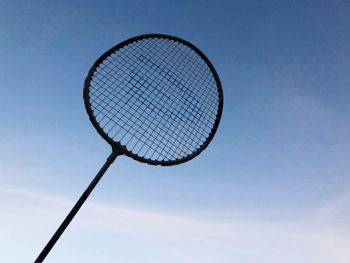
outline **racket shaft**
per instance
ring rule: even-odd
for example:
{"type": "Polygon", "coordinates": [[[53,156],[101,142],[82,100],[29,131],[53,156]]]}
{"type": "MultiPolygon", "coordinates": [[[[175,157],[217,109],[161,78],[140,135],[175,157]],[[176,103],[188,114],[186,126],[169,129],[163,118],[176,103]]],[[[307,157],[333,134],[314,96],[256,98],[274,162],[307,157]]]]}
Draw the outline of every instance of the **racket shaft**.
{"type": "Polygon", "coordinates": [[[118,154],[114,151],[113,151],[111,155],[110,155],[95,177],[91,182],[69,213],[59,227],[47,244],[39,255],[35,261],[35,263],[39,263],[43,262],[46,257],[57,241],[68,226],[69,224],[77,213],[88,197],[95,187],[106,171],[116,158],[118,154]]]}

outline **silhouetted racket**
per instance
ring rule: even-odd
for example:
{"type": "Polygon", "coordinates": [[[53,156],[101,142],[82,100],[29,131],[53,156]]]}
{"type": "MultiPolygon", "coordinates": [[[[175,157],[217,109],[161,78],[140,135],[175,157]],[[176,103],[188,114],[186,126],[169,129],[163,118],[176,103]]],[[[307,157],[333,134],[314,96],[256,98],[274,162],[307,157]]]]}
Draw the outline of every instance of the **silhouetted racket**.
{"type": "Polygon", "coordinates": [[[195,157],[208,146],[216,131],[220,121],[223,105],[223,93],[219,78],[213,66],[206,56],[192,44],[182,39],[172,36],[160,34],[149,34],[135,37],[122,42],[106,52],[96,61],[90,70],[84,84],[84,101],[86,110],[93,125],[101,136],[112,146],[112,152],[102,167],[36,260],[35,262],[42,262],[87,198],[110,165],[118,155],[126,155],[134,159],[148,164],[169,166],[185,162],[195,157]]]}

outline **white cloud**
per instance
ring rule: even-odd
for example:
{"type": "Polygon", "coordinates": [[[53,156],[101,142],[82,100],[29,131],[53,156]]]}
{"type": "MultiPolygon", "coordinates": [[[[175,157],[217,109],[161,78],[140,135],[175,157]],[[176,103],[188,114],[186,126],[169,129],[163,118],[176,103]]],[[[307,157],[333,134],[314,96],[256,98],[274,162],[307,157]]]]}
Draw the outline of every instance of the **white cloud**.
{"type": "MultiPolygon", "coordinates": [[[[116,207],[109,204],[100,203],[89,200],[84,206],[50,254],[47,262],[165,262],[173,263],[178,262],[184,263],[197,262],[206,263],[213,262],[228,263],[234,262],[247,263],[264,262],[273,263],[288,262],[348,263],[350,258],[350,231],[339,228],[329,220],[325,223],[321,219],[344,209],[342,202],[338,200],[326,206],[333,208],[324,208],[326,212],[317,212],[315,218],[308,219],[302,222],[287,222],[279,223],[243,220],[233,220],[229,222],[212,221],[181,217],[174,215],[116,207]]],[[[0,262],[31,262],[35,257],[74,203],[70,200],[62,197],[49,195],[21,189],[1,187],[0,192],[0,262]]]]}
{"type": "Polygon", "coordinates": [[[318,210],[314,217],[315,220],[324,225],[329,225],[336,224],[339,230],[346,231],[344,232],[350,231],[350,189],[343,194],[337,198],[325,204],[322,208],[318,210]]]}

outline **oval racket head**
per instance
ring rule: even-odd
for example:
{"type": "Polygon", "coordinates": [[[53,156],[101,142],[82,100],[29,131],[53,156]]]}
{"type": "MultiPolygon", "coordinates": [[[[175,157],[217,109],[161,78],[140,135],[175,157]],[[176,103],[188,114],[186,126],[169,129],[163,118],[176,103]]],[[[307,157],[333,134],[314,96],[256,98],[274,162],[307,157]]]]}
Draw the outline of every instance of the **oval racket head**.
{"type": "Polygon", "coordinates": [[[223,93],[219,78],[213,66],[205,55],[191,43],[176,37],[162,34],[146,34],[129,39],[117,45],[102,55],[94,64],[90,70],[84,84],[84,100],[86,109],[91,121],[98,132],[108,143],[123,153],[139,161],[155,165],[174,165],[190,160],[196,156],[208,146],[216,131],[220,121],[223,105],[223,93]]]}

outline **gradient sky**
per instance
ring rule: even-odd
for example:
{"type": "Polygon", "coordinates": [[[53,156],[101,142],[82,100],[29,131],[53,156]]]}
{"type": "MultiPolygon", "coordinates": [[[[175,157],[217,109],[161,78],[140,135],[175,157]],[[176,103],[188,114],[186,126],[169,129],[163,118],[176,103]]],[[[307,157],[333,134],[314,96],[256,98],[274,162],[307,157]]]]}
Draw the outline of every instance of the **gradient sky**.
{"type": "Polygon", "coordinates": [[[126,38],[145,33],[163,33],[175,35],[194,43],[208,56],[218,71],[224,90],[224,112],[217,134],[207,149],[192,161],[175,167],[156,167],[142,164],[125,157],[118,158],[105,175],[88,200],[47,258],[47,262],[97,262],[238,263],[350,263],[350,25],[350,1],[56,1],[27,1],[1,0],[0,6],[0,262],[32,262],[36,257],[110,153],[110,147],[97,133],[89,121],[83,103],[82,94],[83,82],[92,63],[105,51],[126,38]]]}

